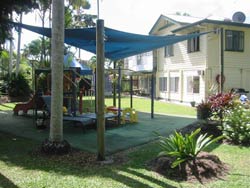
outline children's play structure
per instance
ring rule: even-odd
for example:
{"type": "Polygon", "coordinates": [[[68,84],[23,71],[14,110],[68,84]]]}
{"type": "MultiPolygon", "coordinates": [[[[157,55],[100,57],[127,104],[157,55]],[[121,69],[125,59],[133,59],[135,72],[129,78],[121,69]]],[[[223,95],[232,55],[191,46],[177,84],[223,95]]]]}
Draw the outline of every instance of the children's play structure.
{"type": "MultiPolygon", "coordinates": [[[[80,124],[84,129],[86,125],[93,124],[96,122],[96,118],[95,109],[91,109],[89,106],[84,108],[84,102],[83,98],[90,97],[92,104],[92,96],[95,92],[94,81],[95,80],[91,69],[84,67],[73,58],[71,60],[69,56],[65,56],[64,63],[63,88],[63,120],[75,122],[75,124],[80,124]],[[83,109],[86,109],[84,114],[83,109]]],[[[43,126],[50,115],[51,105],[51,75],[51,69],[35,69],[35,94],[28,102],[16,104],[15,108],[13,110],[15,115],[18,115],[21,111],[25,114],[27,114],[28,110],[34,110],[35,117],[37,126],[43,126]]],[[[107,120],[111,120],[116,122],[116,124],[125,124],[126,122],[133,123],[138,122],[138,116],[136,111],[132,108],[126,108],[122,109],[119,105],[119,107],[112,106],[105,109],[105,114],[104,118],[107,120]]],[[[97,105],[93,105],[94,107],[97,105]]]]}

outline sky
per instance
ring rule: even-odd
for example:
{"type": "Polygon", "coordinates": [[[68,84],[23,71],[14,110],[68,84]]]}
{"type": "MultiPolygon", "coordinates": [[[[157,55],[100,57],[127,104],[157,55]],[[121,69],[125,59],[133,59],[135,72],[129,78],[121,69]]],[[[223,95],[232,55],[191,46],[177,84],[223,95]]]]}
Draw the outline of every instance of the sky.
{"type": "MultiPolygon", "coordinates": [[[[165,15],[170,14],[175,14],[176,12],[187,13],[194,17],[207,18],[215,17],[224,18],[232,18],[232,16],[235,12],[240,11],[244,13],[247,18],[245,23],[250,23],[250,0],[153,0],[155,1],[147,0],[99,0],[99,18],[104,20],[104,25],[111,28],[128,32],[136,33],[141,34],[148,34],[150,30],[161,14],[165,15]]],[[[23,31],[22,36],[22,46],[25,44],[38,37],[38,35],[27,31],[23,31]]],[[[35,17],[29,14],[24,17],[23,23],[33,25],[39,25],[39,23],[35,17]]],[[[97,0],[89,0],[92,8],[85,13],[97,14],[97,0]]]]}

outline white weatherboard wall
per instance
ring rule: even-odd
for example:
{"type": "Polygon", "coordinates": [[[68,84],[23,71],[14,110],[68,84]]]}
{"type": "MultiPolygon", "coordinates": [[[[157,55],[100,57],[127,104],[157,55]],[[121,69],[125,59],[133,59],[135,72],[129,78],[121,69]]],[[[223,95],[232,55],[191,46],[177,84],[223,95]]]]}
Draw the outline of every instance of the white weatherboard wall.
{"type": "Polygon", "coordinates": [[[187,53],[187,41],[185,41],[174,44],[174,56],[170,57],[164,57],[164,48],[158,49],[158,66],[157,78],[156,86],[159,91],[159,77],[163,77],[163,76],[167,77],[175,75],[175,76],[179,75],[179,92],[175,93],[168,91],[168,93],[164,92],[159,92],[161,91],[156,92],[157,97],[162,98],[169,100],[176,100],[184,102],[194,101],[199,102],[204,99],[205,93],[205,83],[204,77],[200,77],[200,94],[195,94],[187,93],[186,80],[187,75],[192,76],[197,76],[199,71],[204,71],[206,67],[207,58],[206,54],[207,50],[207,37],[208,36],[204,35],[200,37],[200,51],[191,53],[187,53]]]}
{"type": "MultiPolygon", "coordinates": [[[[223,26],[224,32],[227,30],[244,31],[244,52],[224,51],[224,74],[225,76],[224,91],[228,91],[232,88],[243,88],[249,91],[250,87],[249,80],[250,82],[250,73],[249,75],[250,67],[250,32],[249,28],[232,26],[223,26]]],[[[216,81],[216,77],[220,72],[220,34],[218,33],[209,33],[208,36],[208,42],[207,57],[208,61],[207,66],[209,74],[207,78],[207,85],[212,82],[213,84],[217,84],[216,81]]],[[[217,26],[211,25],[210,28],[211,29],[217,26]]],[[[225,39],[224,41],[224,49],[225,47],[225,39]]],[[[208,93],[208,86],[207,91],[208,93]]],[[[224,35],[225,38],[225,32],[224,35]]]]}

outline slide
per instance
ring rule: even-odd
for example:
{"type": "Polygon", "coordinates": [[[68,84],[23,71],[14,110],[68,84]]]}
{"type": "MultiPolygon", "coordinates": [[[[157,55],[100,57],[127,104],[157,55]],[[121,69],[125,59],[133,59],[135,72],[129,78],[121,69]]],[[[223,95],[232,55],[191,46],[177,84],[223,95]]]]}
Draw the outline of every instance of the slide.
{"type": "Polygon", "coordinates": [[[36,106],[37,109],[41,109],[43,106],[43,101],[36,101],[36,96],[34,95],[28,102],[24,103],[20,103],[16,104],[16,105],[13,110],[14,111],[14,115],[18,115],[19,111],[23,111],[23,114],[27,114],[28,110],[33,109],[35,109],[36,106]]]}

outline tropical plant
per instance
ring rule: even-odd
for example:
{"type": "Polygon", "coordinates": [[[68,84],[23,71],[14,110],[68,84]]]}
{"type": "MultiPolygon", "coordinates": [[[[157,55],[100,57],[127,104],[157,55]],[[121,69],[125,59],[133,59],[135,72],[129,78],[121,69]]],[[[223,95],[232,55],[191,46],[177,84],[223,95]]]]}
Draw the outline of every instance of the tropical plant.
{"type": "Polygon", "coordinates": [[[68,6],[65,7],[65,16],[68,21],[65,25],[65,28],[71,27],[76,28],[87,27],[91,27],[95,26],[95,22],[93,21],[98,17],[95,15],[87,14],[86,15],[85,10],[90,9],[91,6],[88,0],[68,0],[68,6]]]}
{"type": "Polygon", "coordinates": [[[206,101],[202,101],[196,108],[197,108],[197,118],[200,119],[209,119],[207,118],[211,117],[212,113],[211,105],[212,105],[211,103],[206,101]]]}
{"type": "Polygon", "coordinates": [[[31,91],[30,86],[28,81],[22,73],[19,73],[16,77],[16,74],[12,74],[11,77],[8,87],[8,95],[11,97],[28,97],[30,95],[31,91]]]}
{"type": "Polygon", "coordinates": [[[5,50],[4,49],[0,55],[0,74],[1,78],[5,76],[9,69],[9,52],[5,50]]]}
{"type": "Polygon", "coordinates": [[[12,0],[11,2],[8,0],[1,0],[0,13],[0,52],[3,47],[2,44],[4,44],[6,40],[11,38],[11,30],[13,26],[9,21],[13,18],[11,18],[12,12],[17,12],[15,13],[19,14],[23,12],[28,12],[33,8],[37,8],[37,4],[35,0],[22,0],[24,1],[16,0],[12,0]]]}
{"type": "Polygon", "coordinates": [[[218,118],[223,119],[223,115],[224,111],[225,111],[230,108],[233,107],[233,103],[234,95],[231,93],[220,93],[216,94],[209,96],[208,101],[211,105],[211,109],[214,116],[215,114],[215,117],[220,117],[218,118]]]}
{"type": "Polygon", "coordinates": [[[164,137],[160,135],[157,136],[160,140],[160,146],[162,150],[159,154],[159,156],[163,156],[164,155],[172,157],[174,160],[171,166],[173,168],[177,167],[178,166],[182,163],[186,161],[191,160],[195,161],[197,155],[207,147],[213,143],[223,138],[223,136],[215,137],[217,138],[212,139],[212,134],[211,136],[207,136],[207,134],[202,134],[198,136],[201,130],[200,128],[199,128],[189,134],[182,135],[182,133],[175,132],[174,134],[169,136],[170,137],[164,137]]]}
{"type": "Polygon", "coordinates": [[[24,45],[23,54],[23,56],[29,59],[30,60],[35,60],[43,63],[46,64],[45,62],[49,62],[50,61],[50,57],[51,49],[50,40],[48,39],[39,38],[39,39],[32,40],[31,42],[26,45],[24,45]],[[45,50],[43,50],[43,45],[45,48],[45,50]],[[43,56],[43,58],[41,57],[43,56]],[[42,54],[43,52],[43,55],[42,54]]]}
{"type": "Polygon", "coordinates": [[[224,120],[222,126],[222,131],[225,137],[235,144],[249,145],[250,143],[250,110],[245,108],[246,107],[242,104],[240,104],[238,103],[235,107],[227,111],[227,113],[225,113],[224,120]]]}

